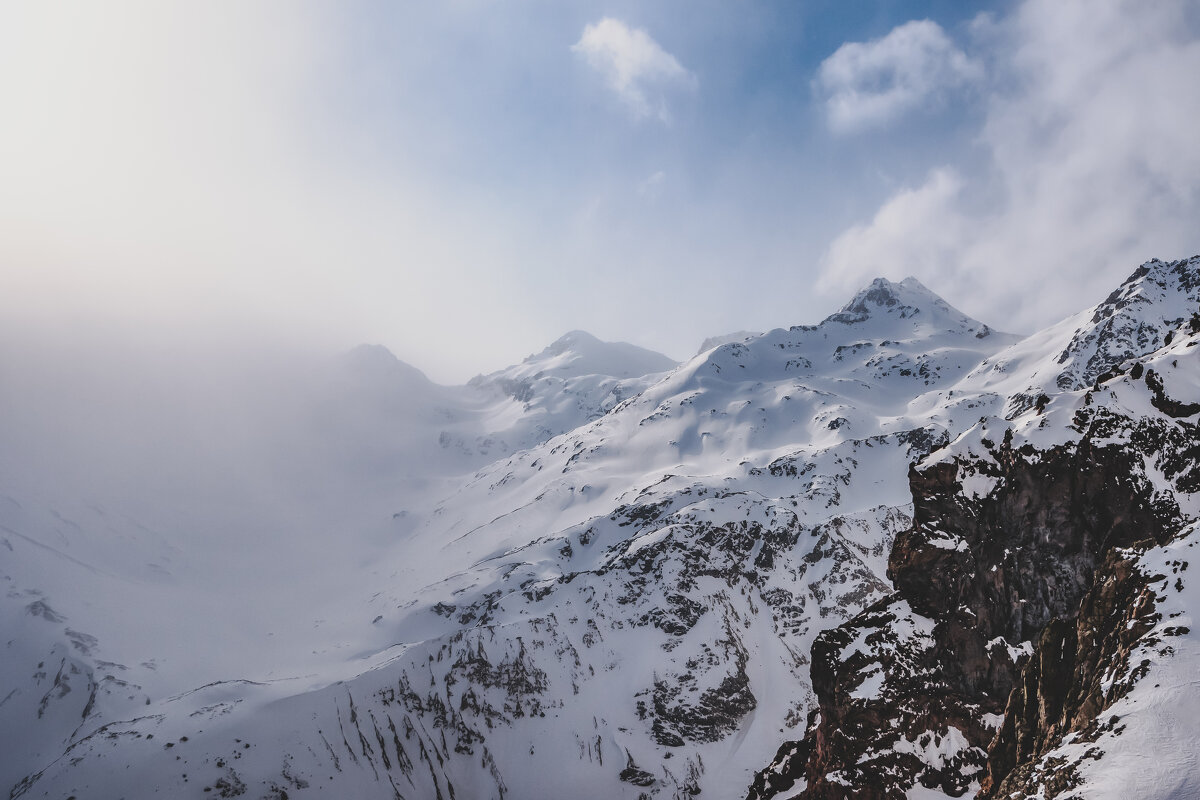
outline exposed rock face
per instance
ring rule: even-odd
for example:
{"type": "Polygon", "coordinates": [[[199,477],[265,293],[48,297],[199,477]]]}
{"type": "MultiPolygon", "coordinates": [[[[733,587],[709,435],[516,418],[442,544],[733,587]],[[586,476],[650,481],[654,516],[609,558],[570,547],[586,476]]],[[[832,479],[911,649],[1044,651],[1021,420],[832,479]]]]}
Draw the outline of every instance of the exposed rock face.
{"type": "Polygon", "coordinates": [[[1132,453],[1115,447],[1095,448],[1087,442],[1036,454],[1001,446],[996,453],[997,489],[988,497],[974,502],[961,492],[960,464],[943,462],[910,475],[915,504],[914,527],[898,536],[888,566],[898,594],[868,610],[851,622],[819,638],[814,646],[813,685],[821,701],[821,721],[813,733],[813,752],[807,768],[809,798],[844,797],[847,782],[861,798],[896,796],[917,782],[955,796],[965,793],[981,771],[994,731],[982,722],[984,715],[1000,713],[1019,672],[1008,645],[1035,639],[1054,618],[1071,615],[1091,583],[1096,565],[1108,548],[1127,545],[1148,535],[1165,538],[1163,521],[1155,514],[1151,486],[1136,479],[1132,453]],[[905,634],[897,607],[906,604],[929,623],[929,638],[905,634]],[[935,761],[899,751],[941,744],[950,739],[956,745],[935,761]],[[856,690],[878,672],[884,679],[877,696],[856,696],[856,690]],[[872,645],[867,652],[850,647],[857,637],[872,645]]]}
{"type": "Polygon", "coordinates": [[[1062,744],[1067,734],[1078,734],[1078,741],[1094,742],[1101,733],[1119,726],[1119,717],[1101,718],[1102,713],[1128,692],[1132,682],[1114,681],[1114,675],[1129,675],[1134,681],[1143,665],[1130,665],[1131,653],[1161,617],[1156,611],[1158,598],[1149,583],[1164,577],[1147,575],[1139,569],[1137,556],[1143,548],[1113,550],[1097,571],[1093,589],[1084,597],[1077,620],[1053,619],[1043,630],[1035,654],[1027,663],[1009,699],[1003,724],[991,747],[981,797],[996,798],[1035,793],[1042,786],[1048,799],[1079,784],[1073,764],[1041,762],[1041,757],[1062,744]]]}
{"type": "Polygon", "coordinates": [[[958,797],[974,787],[987,768],[992,787],[1018,762],[1044,751],[1068,732],[1089,725],[1104,703],[1094,695],[1095,670],[1114,652],[1125,652],[1141,630],[1135,626],[1108,638],[1117,623],[1092,619],[1128,604],[1129,614],[1141,614],[1139,585],[1129,579],[1130,567],[1117,553],[1147,536],[1161,544],[1179,526],[1178,511],[1141,475],[1141,454],[1119,446],[1094,446],[1086,435],[1081,442],[1042,452],[1000,444],[990,462],[940,462],[910,475],[915,509],[913,528],[898,535],[888,565],[897,593],[819,637],[813,647],[812,682],[821,706],[804,742],[784,746],[772,767],[760,774],[750,797],[769,797],[802,777],[807,783],[805,798],[893,798],[918,783],[958,797]],[[987,472],[997,487],[985,498],[971,498],[962,491],[963,472],[987,472]],[[1007,701],[1008,717],[989,764],[987,752],[1007,701]],[[1020,671],[1032,640],[1040,644],[1023,677],[1020,671]],[[1098,564],[1105,582],[1088,595],[1098,564]],[[1085,597],[1085,616],[1071,622],[1085,597]]]}
{"type": "MultiPolygon", "coordinates": [[[[889,561],[889,573],[898,591],[922,614],[945,621],[966,613],[965,627],[991,639],[999,635],[1014,643],[1033,639],[1052,617],[1073,613],[1092,579],[1092,572],[1106,550],[1147,538],[1165,539],[1164,525],[1176,516],[1155,509],[1152,486],[1140,476],[1140,454],[1114,445],[1095,447],[1087,437],[1077,445],[1040,452],[1001,445],[996,454],[1000,482],[992,495],[975,501],[962,494],[958,464],[939,463],[910,477],[915,503],[914,528],[898,536],[889,561]],[[956,532],[962,539],[947,547],[946,532],[956,532]]],[[[1008,691],[1004,679],[982,664],[967,662],[960,665],[965,687],[1008,691]]]]}

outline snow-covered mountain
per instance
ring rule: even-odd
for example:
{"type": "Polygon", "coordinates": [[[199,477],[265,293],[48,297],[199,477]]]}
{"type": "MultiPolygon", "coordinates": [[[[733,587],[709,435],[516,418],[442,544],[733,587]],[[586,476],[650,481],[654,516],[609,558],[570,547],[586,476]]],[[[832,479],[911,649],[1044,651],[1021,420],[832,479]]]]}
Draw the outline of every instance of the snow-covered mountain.
{"type": "MultiPolygon", "coordinates": [[[[495,423],[483,441],[485,446],[499,440],[508,452],[530,447],[602,416],[624,399],[641,391],[678,364],[665,356],[627,343],[603,342],[583,331],[571,331],[539,353],[531,355],[522,362],[497,372],[473,378],[467,386],[493,397],[501,397],[511,401],[512,408],[495,423]]],[[[464,446],[465,442],[454,439],[454,446],[464,446]]]]}
{"type": "MultiPolygon", "coordinates": [[[[348,440],[368,444],[384,458],[389,454],[410,459],[419,453],[420,472],[434,468],[441,474],[460,475],[496,459],[526,449],[601,416],[626,397],[640,392],[678,364],[665,356],[630,344],[603,342],[584,332],[574,330],[519,364],[485,376],[477,376],[465,386],[439,386],[380,346],[362,346],[345,355],[329,384],[322,411],[328,419],[317,424],[337,424],[348,440]]],[[[357,453],[352,456],[360,464],[368,462],[357,453]]]]}
{"type": "MultiPolygon", "coordinates": [[[[375,646],[364,571],[407,522],[407,513],[456,486],[472,469],[549,435],[548,427],[570,428],[602,411],[563,406],[553,414],[488,388],[438,386],[382,348],[364,346],[330,362],[288,355],[226,365],[194,353],[154,352],[137,361],[70,345],[37,360],[10,346],[0,359],[0,580],[4,584],[6,649],[0,672],[0,781],[7,787],[64,750],[82,723],[143,712],[147,703],[218,680],[305,675],[319,683],[359,672],[361,648],[375,646]],[[62,696],[63,724],[30,723],[52,718],[50,698],[62,696]]],[[[592,383],[610,393],[641,379],[602,377],[592,383]]],[[[624,370],[633,374],[651,359],[643,351],[624,370]]],[[[603,357],[607,345],[593,340],[589,353],[603,357]]]]}
{"type": "MultiPolygon", "coordinates": [[[[720,341],[685,363],[574,332],[522,363],[459,387],[439,387],[377,347],[355,351],[296,394],[317,399],[274,414],[244,497],[235,476],[215,482],[209,495],[179,487],[151,502],[131,492],[92,492],[79,480],[48,491],[46,468],[23,473],[15,449],[3,459],[0,544],[6,658],[0,672],[0,778],[14,797],[169,796],[484,798],[744,796],[753,781],[757,796],[933,797],[1051,780],[1044,753],[1059,752],[1085,787],[1125,767],[1161,721],[1156,711],[1134,716],[1136,736],[1105,741],[1106,757],[1094,761],[1064,727],[1020,719],[1008,689],[1046,696],[1030,664],[1047,665],[1038,636],[1092,595],[1092,574],[1124,576],[1127,595],[1189,545],[1199,391],[1193,362],[1200,262],[1147,263],[1105,302],[1028,339],[998,332],[954,309],[915,280],[875,281],[822,323],[720,341]],[[1053,490],[1079,470],[1116,510],[1058,542],[1053,490]],[[1137,531],[1158,542],[1134,551],[1137,531]],[[952,668],[957,653],[983,659],[952,668]]],[[[1181,677],[1193,663],[1184,626],[1190,599],[1183,574],[1176,593],[1156,595],[1175,632],[1159,634],[1143,600],[1121,655],[1143,646],[1174,691],[1145,695],[1148,707],[1187,701],[1181,677]]],[[[1099,679],[1108,694],[1074,704],[1071,719],[1097,719],[1119,683],[1129,704],[1150,690],[1142,670],[1110,666],[1099,679]]],[[[30,450],[39,443],[7,432],[4,441],[30,450]]],[[[1107,594],[1092,605],[1130,611],[1107,594]]]]}
{"type": "Polygon", "coordinates": [[[1196,594],[1187,575],[1187,552],[1194,547],[1200,508],[1200,440],[1195,420],[1200,411],[1200,258],[1170,263],[1148,261],[1105,301],[982,362],[955,389],[975,396],[997,391],[1006,402],[917,465],[909,480],[915,503],[913,526],[898,536],[889,558],[889,576],[896,591],[814,643],[812,675],[819,699],[805,738],[785,744],[756,781],[752,796],[817,798],[927,796],[1145,798],[1192,797],[1200,781],[1194,750],[1199,736],[1193,680],[1197,645],[1190,625],[1196,594]]]}

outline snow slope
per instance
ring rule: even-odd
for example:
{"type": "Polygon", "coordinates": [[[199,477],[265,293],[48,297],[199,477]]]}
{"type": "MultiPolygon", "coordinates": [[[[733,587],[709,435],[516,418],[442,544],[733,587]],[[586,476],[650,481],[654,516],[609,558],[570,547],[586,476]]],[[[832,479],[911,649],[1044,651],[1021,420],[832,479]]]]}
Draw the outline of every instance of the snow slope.
{"type": "MultiPolygon", "coordinates": [[[[145,346],[132,357],[123,349],[81,346],[22,348],[11,343],[0,356],[0,574],[4,589],[5,656],[0,663],[0,730],[8,745],[0,762],[0,783],[7,787],[104,722],[147,711],[145,705],[212,682],[250,678],[263,682],[298,677],[304,689],[361,673],[363,649],[375,646],[366,571],[414,509],[460,482],[462,474],[516,448],[545,436],[545,415],[487,388],[439,386],[380,347],[362,347],[329,362],[282,351],[249,356],[145,346]]],[[[551,420],[570,427],[586,418],[572,408],[551,420]]],[[[642,354],[625,371],[635,374],[651,358],[642,354]]]]}

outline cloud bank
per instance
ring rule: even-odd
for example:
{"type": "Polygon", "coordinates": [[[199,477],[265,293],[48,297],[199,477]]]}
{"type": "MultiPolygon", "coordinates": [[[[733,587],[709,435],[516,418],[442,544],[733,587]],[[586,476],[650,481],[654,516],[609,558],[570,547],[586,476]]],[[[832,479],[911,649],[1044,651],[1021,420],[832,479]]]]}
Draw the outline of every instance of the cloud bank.
{"type": "Polygon", "coordinates": [[[1000,307],[1008,318],[986,320],[1000,327],[1027,331],[1056,320],[1067,298],[1097,302],[1104,297],[1078,298],[1082,287],[1111,287],[1145,259],[1186,257],[1200,245],[1200,155],[1195,126],[1200,117],[1200,31],[1185,2],[1095,4],[1054,0],[1030,0],[991,30],[985,46],[999,73],[986,98],[984,120],[978,132],[979,162],[948,163],[930,172],[922,184],[895,192],[868,222],[850,227],[834,239],[824,255],[821,283],[826,289],[845,291],[878,274],[917,275],[970,310],[1000,307]]]}

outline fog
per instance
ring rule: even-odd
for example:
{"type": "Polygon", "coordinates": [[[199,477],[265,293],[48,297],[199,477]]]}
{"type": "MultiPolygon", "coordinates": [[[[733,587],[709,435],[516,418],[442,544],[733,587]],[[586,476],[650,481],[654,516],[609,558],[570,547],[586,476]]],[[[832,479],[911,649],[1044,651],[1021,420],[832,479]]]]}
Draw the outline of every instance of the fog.
{"type": "MultiPolygon", "coordinates": [[[[401,559],[409,517],[438,496],[442,480],[471,466],[438,445],[439,426],[472,425],[474,407],[381,351],[319,355],[293,345],[261,342],[242,347],[177,340],[146,342],[111,332],[80,338],[49,334],[35,342],[8,332],[0,348],[0,538],[35,548],[36,556],[20,558],[16,586],[38,586],[42,599],[124,658],[174,661],[171,682],[195,685],[256,670],[258,677],[281,677],[299,656],[312,656],[311,629],[321,620],[372,636],[366,612],[372,573],[371,564],[387,556],[401,559]],[[210,620],[209,630],[181,627],[178,619],[210,620]],[[295,591],[263,593],[263,586],[295,586],[295,591]]],[[[346,655],[334,649],[311,668],[342,663],[346,655]]]]}

